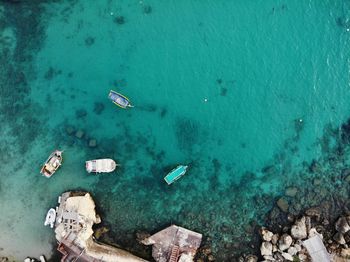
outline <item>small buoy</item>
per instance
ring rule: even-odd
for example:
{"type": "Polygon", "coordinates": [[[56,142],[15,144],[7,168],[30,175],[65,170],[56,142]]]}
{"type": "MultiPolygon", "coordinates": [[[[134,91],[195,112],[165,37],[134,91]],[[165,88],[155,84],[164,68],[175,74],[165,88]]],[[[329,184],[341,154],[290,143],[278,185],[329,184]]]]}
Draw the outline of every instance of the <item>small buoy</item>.
{"type": "Polygon", "coordinates": [[[303,122],[303,119],[299,119],[299,122],[303,122]]]}
{"type": "Polygon", "coordinates": [[[207,102],[209,100],[206,98],[205,97],[204,102],[207,102]]]}
{"type": "Polygon", "coordinates": [[[113,15],[115,13],[111,12],[110,11],[110,15],[113,15]]]}
{"type": "Polygon", "coordinates": [[[348,27],[346,30],[348,33],[350,30],[348,27]]]}

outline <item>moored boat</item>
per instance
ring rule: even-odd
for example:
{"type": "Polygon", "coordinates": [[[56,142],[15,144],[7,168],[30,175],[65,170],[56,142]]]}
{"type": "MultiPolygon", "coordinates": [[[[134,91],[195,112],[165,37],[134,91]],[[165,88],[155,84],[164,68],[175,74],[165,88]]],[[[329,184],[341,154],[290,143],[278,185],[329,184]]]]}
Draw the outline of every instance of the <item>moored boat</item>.
{"type": "Polygon", "coordinates": [[[167,174],[164,178],[164,179],[168,185],[169,185],[176,181],[177,180],[186,173],[188,166],[184,165],[179,165],[167,174]]]}
{"type": "Polygon", "coordinates": [[[101,173],[106,173],[113,172],[116,168],[117,164],[116,163],[113,159],[95,159],[97,160],[92,160],[86,161],[86,168],[87,172],[92,173],[90,172],[101,173]]]}
{"type": "Polygon", "coordinates": [[[63,160],[62,155],[63,151],[55,150],[49,157],[46,161],[41,170],[40,173],[46,177],[49,178],[54,174],[61,165],[63,160]]]}
{"type": "Polygon", "coordinates": [[[56,210],[52,208],[47,212],[46,218],[44,224],[45,226],[50,225],[51,228],[53,228],[55,223],[56,217],[56,210]]]}
{"type": "Polygon", "coordinates": [[[122,108],[125,109],[128,107],[133,107],[130,102],[128,98],[125,96],[121,94],[116,92],[117,91],[110,90],[108,97],[112,100],[113,103],[122,108]]]}

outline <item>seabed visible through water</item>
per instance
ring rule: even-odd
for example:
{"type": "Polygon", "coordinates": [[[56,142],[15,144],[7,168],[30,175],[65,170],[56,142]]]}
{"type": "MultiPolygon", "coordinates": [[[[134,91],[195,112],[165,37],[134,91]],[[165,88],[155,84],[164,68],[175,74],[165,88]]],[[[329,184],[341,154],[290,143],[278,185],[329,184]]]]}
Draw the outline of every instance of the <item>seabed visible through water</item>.
{"type": "Polygon", "coordinates": [[[274,204],[283,195],[291,212],[296,215],[307,207],[329,202],[335,214],[343,207],[348,206],[349,184],[349,71],[350,3],[346,1],[254,1],[194,1],[182,0],[174,2],[150,1],[0,1],[0,158],[2,166],[0,173],[0,256],[11,255],[20,260],[27,256],[50,255],[55,245],[54,232],[43,226],[46,211],[57,202],[56,197],[66,190],[84,190],[92,193],[105,224],[111,229],[101,240],[116,243],[148,259],[151,253],[137,243],[135,233],[141,231],[154,232],[173,223],[203,233],[205,246],[210,247],[217,261],[232,261],[241,253],[256,250],[257,237],[256,230],[259,225],[282,223],[285,215],[274,204]],[[114,158],[122,165],[115,174],[92,176],[85,172],[85,159],[114,158]],[[49,181],[39,175],[40,165],[55,148],[64,150],[64,165],[49,181]],[[111,88],[128,96],[136,108],[121,111],[106,98],[111,88]],[[166,173],[179,163],[190,165],[188,173],[170,187],[162,180],[166,173]],[[295,197],[285,196],[285,189],[292,186],[299,190],[295,197]],[[97,147],[89,147],[89,140],[97,140],[97,147]]]}

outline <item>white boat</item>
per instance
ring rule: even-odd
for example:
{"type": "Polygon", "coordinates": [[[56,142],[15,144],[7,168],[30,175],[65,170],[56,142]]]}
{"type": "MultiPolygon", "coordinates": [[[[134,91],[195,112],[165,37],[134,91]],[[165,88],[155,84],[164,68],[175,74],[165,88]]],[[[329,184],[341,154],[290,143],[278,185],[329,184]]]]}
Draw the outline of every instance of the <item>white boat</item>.
{"type": "Polygon", "coordinates": [[[112,172],[114,171],[117,165],[115,161],[112,159],[95,159],[97,160],[92,160],[86,161],[86,168],[87,172],[103,173],[107,173],[112,172]]]}
{"type": "Polygon", "coordinates": [[[49,178],[54,174],[61,165],[63,160],[62,155],[63,151],[55,150],[49,157],[46,161],[41,170],[40,173],[46,177],[49,178]]]}
{"type": "Polygon", "coordinates": [[[53,228],[55,223],[56,217],[56,210],[52,208],[47,212],[46,218],[44,224],[45,226],[50,225],[51,228],[53,228]]]}

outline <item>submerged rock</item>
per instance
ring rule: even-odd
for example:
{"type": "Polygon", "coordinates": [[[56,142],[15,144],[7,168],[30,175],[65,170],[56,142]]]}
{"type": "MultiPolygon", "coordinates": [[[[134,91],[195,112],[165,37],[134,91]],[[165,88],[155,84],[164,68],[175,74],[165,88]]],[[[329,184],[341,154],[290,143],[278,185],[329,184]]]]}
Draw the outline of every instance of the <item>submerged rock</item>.
{"type": "Polygon", "coordinates": [[[283,199],[285,198],[281,198],[277,201],[277,205],[282,211],[286,213],[287,212],[288,212],[289,205],[287,201],[288,200],[283,199]]]}
{"type": "Polygon", "coordinates": [[[76,138],[81,139],[83,138],[85,133],[84,132],[83,130],[78,130],[75,134],[76,138]]]}
{"type": "Polygon", "coordinates": [[[319,221],[321,217],[322,212],[320,208],[318,207],[314,207],[307,209],[305,212],[306,215],[311,217],[315,217],[317,221],[319,221]]]}
{"type": "Polygon", "coordinates": [[[97,146],[97,142],[96,139],[90,139],[88,143],[88,146],[92,148],[96,147],[97,146]]]}
{"type": "Polygon", "coordinates": [[[73,135],[73,134],[75,131],[74,127],[72,126],[67,126],[65,129],[67,134],[69,135],[73,135]]]}
{"type": "Polygon", "coordinates": [[[298,191],[298,188],[294,187],[288,187],[285,191],[285,195],[291,197],[295,197],[298,191]]]}

